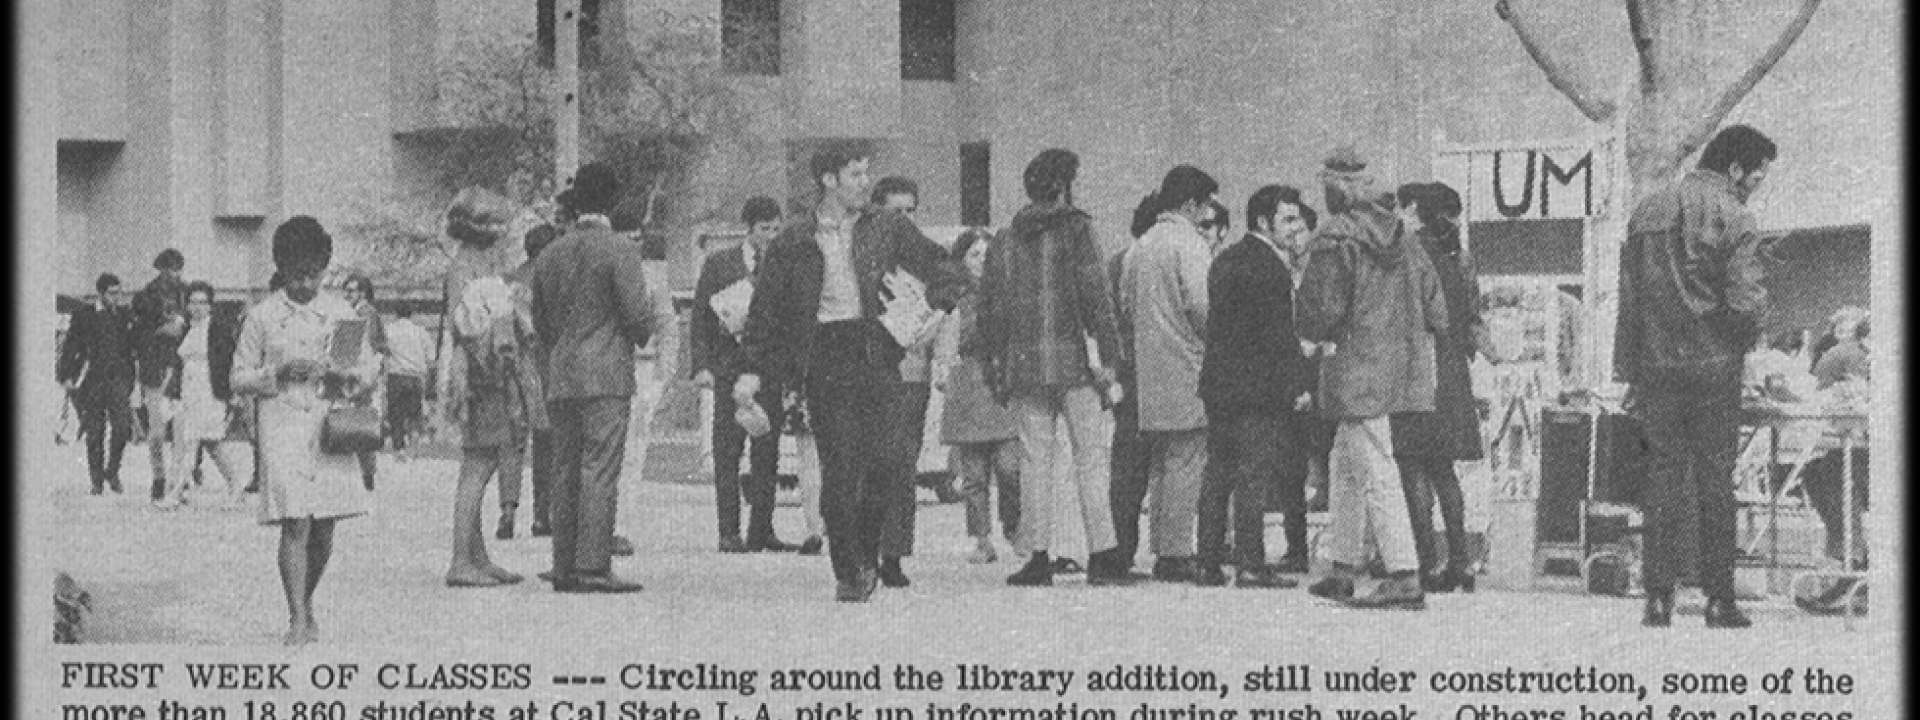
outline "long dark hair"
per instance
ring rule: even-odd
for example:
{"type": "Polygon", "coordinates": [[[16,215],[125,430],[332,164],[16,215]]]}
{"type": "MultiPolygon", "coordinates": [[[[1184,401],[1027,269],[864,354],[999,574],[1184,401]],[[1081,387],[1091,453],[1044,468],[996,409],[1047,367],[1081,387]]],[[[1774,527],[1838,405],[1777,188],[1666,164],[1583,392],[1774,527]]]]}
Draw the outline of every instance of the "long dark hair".
{"type": "Polygon", "coordinates": [[[1434,237],[1440,248],[1449,253],[1458,253],[1461,249],[1459,218],[1462,211],[1462,202],[1459,193],[1444,183],[1434,182],[1427,184],[1423,192],[1417,198],[1416,211],[1427,232],[1434,237]]]}

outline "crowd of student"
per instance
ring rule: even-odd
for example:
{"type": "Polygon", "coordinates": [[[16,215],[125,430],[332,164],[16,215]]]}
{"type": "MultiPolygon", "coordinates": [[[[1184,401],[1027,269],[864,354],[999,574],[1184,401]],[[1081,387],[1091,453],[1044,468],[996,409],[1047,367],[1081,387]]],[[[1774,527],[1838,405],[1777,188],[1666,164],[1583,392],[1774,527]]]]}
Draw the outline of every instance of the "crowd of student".
{"type": "MultiPolygon", "coordinates": [[[[1486,347],[1475,269],[1460,240],[1461,196],[1443,183],[1408,184],[1382,194],[1360,153],[1343,146],[1323,162],[1324,218],[1292,186],[1263,185],[1247,198],[1237,241],[1216,180],[1195,166],[1175,166],[1133,212],[1130,242],[1109,253],[1073,197],[1080,159],[1064,148],[1040,152],[1021,176],[1028,203],[998,233],[970,227],[947,249],[913,223],[920,190],[900,176],[871,183],[868,156],[829,148],[810,159],[818,201],[792,218],[764,196],[744,204],[745,242],[706,257],[695,291],[689,375],[712,392],[718,551],[828,553],[842,602],[911,583],[902,562],[914,550],[915,468],[933,386],[945,394],[941,436],[960,481],[974,563],[997,561],[992,495],[999,495],[1000,530],[1025,562],[1006,583],[1042,587],[1079,564],[1051,556],[1055,524],[1078,521],[1087,541],[1086,582],[1107,587],[1151,581],[1291,589],[1309,569],[1306,486],[1312,468],[1327,478],[1327,571],[1308,592],[1359,608],[1423,609],[1428,592],[1472,590],[1456,461],[1481,457],[1480,418],[1467,363],[1486,347]],[[772,530],[780,435],[796,437],[808,537],[789,545],[772,530]],[[1058,517],[1053,484],[1064,476],[1078,500],[1079,518],[1058,517]],[[1263,515],[1282,513],[1285,551],[1269,556],[1263,515]],[[1152,572],[1135,572],[1145,514],[1152,572]]],[[[311,596],[330,558],[333,522],[368,510],[377,472],[372,451],[336,448],[353,408],[381,404],[395,449],[417,432],[433,342],[405,313],[383,323],[364,277],[321,293],[333,240],[314,218],[299,216],[274,231],[274,292],[237,319],[213,313],[213,288],[179,279],[185,260],[173,249],[155,259],[160,275],[129,302],[114,276],[100,276],[98,303],[75,314],[58,370],[83,418],[93,492],[120,491],[118,464],[140,403],[153,450],[154,502],[176,508],[203,448],[240,496],[230,453],[244,440],[253,447],[262,521],[281,527],[280,568],[290,610],[289,644],[317,639],[311,596]]],[[[448,586],[504,586],[524,579],[488,558],[479,507],[489,480],[501,478],[499,538],[512,538],[523,466],[531,466],[534,536],[552,536],[552,566],[539,576],[561,592],[634,592],[642,586],[612,573],[611,557],[634,551],[612,528],[641,346],[672,319],[640,251],[607,217],[621,191],[613,168],[589,163],[558,198],[559,214],[508,257],[506,202],[481,191],[462,192],[445,219],[458,248],[446,279],[439,393],[463,440],[448,586]]],[[[1714,139],[1694,173],[1643,201],[1624,251],[1618,365],[1654,452],[1646,623],[1660,626],[1670,614],[1676,517],[1700,513],[1709,626],[1744,627],[1725,576],[1728,510],[1713,502],[1731,469],[1688,469],[1688,455],[1727,456],[1722,375],[1739,371],[1764,296],[1746,199],[1776,152],[1763,135],[1739,126],[1714,139]],[[1704,269],[1660,261],[1678,247],[1725,266],[1704,269]],[[1694,228],[1701,205],[1721,214],[1721,223],[1694,228]],[[1697,484],[1701,502],[1665,497],[1697,484]]],[[[1864,377],[1864,320],[1838,325],[1813,374],[1864,377]]],[[[1793,385],[1762,356],[1754,359],[1764,384],[1793,385]]]]}

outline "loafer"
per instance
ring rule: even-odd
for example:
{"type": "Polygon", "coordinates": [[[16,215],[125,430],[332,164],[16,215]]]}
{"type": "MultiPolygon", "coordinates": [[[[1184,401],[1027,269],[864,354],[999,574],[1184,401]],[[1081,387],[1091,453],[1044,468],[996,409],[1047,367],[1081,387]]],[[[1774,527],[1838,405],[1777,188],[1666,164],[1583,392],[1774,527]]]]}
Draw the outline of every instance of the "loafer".
{"type": "Polygon", "coordinates": [[[784,553],[797,551],[798,546],[784,542],[773,536],[769,536],[764,538],[749,540],[746,545],[749,552],[767,552],[784,553]]]}
{"type": "Polygon", "coordinates": [[[821,554],[823,549],[823,540],[818,536],[810,536],[799,545],[797,552],[801,555],[816,556],[821,554]]]}
{"type": "Polygon", "coordinates": [[[598,574],[594,575],[578,575],[554,582],[556,591],[570,593],[591,593],[620,594],[638,592],[644,588],[641,584],[615,577],[610,574],[598,574]]]}
{"type": "Polygon", "coordinates": [[[1227,585],[1228,577],[1218,564],[1207,563],[1202,565],[1197,565],[1191,575],[1191,581],[1196,585],[1206,587],[1219,587],[1227,585]]]}
{"type": "Polygon", "coordinates": [[[1315,582],[1308,587],[1308,592],[1314,596],[1332,600],[1345,600],[1352,597],[1354,590],[1354,584],[1352,580],[1344,577],[1329,575],[1315,582]]]}
{"type": "Polygon", "coordinates": [[[1192,557],[1163,557],[1156,560],[1152,570],[1151,576],[1153,580],[1163,582],[1191,582],[1194,573],[1192,557]]]}
{"type": "Polygon", "coordinates": [[[1299,585],[1298,581],[1284,576],[1281,572],[1269,567],[1240,569],[1236,573],[1234,579],[1234,587],[1247,588],[1284,589],[1294,588],[1299,585]]]}
{"type": "Polygon", "coordinates": [[[1416,575],[1396,575],[1380,582],[1369,595],[1349,598],[1345,602],[1346,606],[1361,609],[1402,610],[1422,610],[1426,608],[1425,597],[1416,575]]]}
{"type": "Polygon", "coordinates": [[[1309,561],[1304,555],[1289,555],[1284,557],[1278,562],[1268,566],[1272,571],[1291,574],[1306,574],[1309,570],[1309,561]]]}
{"type": "Polygon", "coordinates": [[[1751,619],[1741,611],[1733,600],[1727,599],[1709,599],[1705,609],[1705,625],[1710,628],[1731,629],[1738,629],[1750,627],[1752,623],[1751,619]]]}
{"type": "Polygon", "coordinates": [[[1007,578],[1006,583],[1011,586],[1030,587],[1038,587],[1051,586],[1053,582],[1053,565],[1049,560],[1042,558],[1031,558],[1023,568],[1007,578]]]}

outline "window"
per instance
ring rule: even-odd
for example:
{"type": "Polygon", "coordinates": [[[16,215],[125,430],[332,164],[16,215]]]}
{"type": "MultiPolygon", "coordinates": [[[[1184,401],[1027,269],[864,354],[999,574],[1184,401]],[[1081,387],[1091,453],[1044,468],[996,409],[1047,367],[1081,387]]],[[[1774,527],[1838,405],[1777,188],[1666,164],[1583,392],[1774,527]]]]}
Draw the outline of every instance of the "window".
{"type": "Polygon", "coordinates": [[[956,41],[956,0],[900,0],[900,14],[901,78],[907,80],[954,81],[956,73],[955,51],[956,41]]]}
{"type": "MultiPolygon", "coordinates": [[[[536,0],[536,38],[543,64],[549,68],[554,65],[556,36],[555,11],[557,0],[536,0]]],[[[577,0],[580,11],[579,33],[580,57],[586,59],[590,41],[598,35],[598,22],[601,0],[577,0]]]]}
{"type": "Polygon", "coordinates": [[[960,212],[962,224],[973,226],[990,226],[990,143],[982,141],[960,144],[960,212]]]}
{"type": "Polygon", "coordinates": [[[724,69],[731,74],[776,76],[780,74],[780,14],[778,0],[722,0],[722,56],[724,69]]]}

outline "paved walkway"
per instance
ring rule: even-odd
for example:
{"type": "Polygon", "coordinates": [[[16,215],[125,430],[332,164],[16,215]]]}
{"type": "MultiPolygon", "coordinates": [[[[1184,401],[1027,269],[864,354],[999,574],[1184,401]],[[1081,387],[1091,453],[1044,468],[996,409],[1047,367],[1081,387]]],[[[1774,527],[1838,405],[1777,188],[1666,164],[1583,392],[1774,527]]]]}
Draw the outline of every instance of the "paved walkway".
{"type": "MultiPolygon", "coordinates": [[[[1001,580],[1016,567],[1007,552],[996,565],[969,565],[961,505],[921,505],[917,555],[907,562],[912,588],[880,591],[870,605],[834,604],[826,557],[717,554],[709,488],[639,480],[623,486],[618,527],[640,547],[637,556],[616,560],[616,572],[647,585],[643,593],[624,596],[559,595],[534,582],[503,588],[454,590],[444,587],[455,460],[427,457],[403,464],[384,456],[376,513],[340,525],[336,557],[317,599],[323,653],[340,646],[498,658],[524,649],[539,658],[618,656],[753,663],[816,662],[826,648],[855,667],[904,658],[1043,663],[1071,658],[1223,664],[1278,663],[1306,654],[1318,661],[1380,662],[1447,657],[1484,667],[1589,664],[1630,668],[1650,663],[1725,669],[1735,657],[1749,670],[1835,658],[1846,668],[1891,661],[1894,644],[1842,631],[1839,618],[1808,618],[1780,601],[1747,604],[1759,626],[1743,633],[1702,629],[1698,602],[1683,603],[1675,628],[1662,633],[1637,626],[1639,602],[1566,592],[1482,592],[1433,596],[1425,613],[1372,613],[1331,606],[1300,591],[1259,591],[1157,584],[1125,589],[1091,588],[1075,575],[1052,589],[1009,588],[1001,580]]],[[[96,603],[88,634],[93,643],[276,646],[285,624],[274,562],[276,531],[256,523],[253,509],[223,510],[195,502],[171,513],[150,507],[143,494],[144,452],[129,448],[127,495],[88,496],[78,445],[57,449],[69,474],[55,495],[60,539],[54,563],[89,589],[96,603]]],[[[546,567],[548,542],[525,537],[490,543],[498,563],[529,575],[546,567]]],[[[775,517],[780,536],[797,541],[804,533],[798,508],[784,503],[775,517]]]]}

